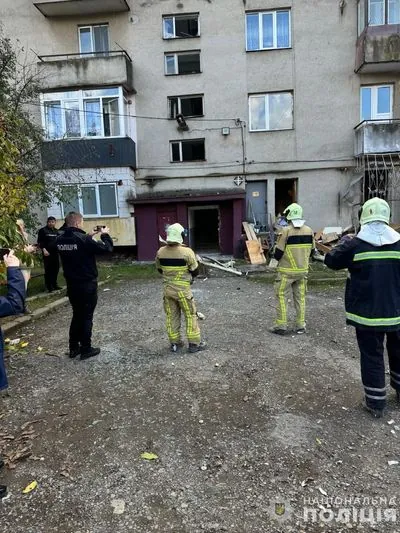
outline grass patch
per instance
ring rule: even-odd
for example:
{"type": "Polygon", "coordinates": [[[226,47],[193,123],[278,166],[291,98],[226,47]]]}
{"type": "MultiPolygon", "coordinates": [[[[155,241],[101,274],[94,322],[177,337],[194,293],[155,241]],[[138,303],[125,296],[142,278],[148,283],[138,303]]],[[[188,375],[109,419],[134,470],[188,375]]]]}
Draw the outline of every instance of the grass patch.
{"type": "MultiPolygon", "coordinates": [[[[137,264],[129,261],[113,262],[98,261],[99,281],[107,281],[107,283],[118,283],[126,280],[149,279],[158,279],[159,275],[154,264],[137,264]]],[[[65,289],[56,293],[47,293],[44,281],[43,268],[36,268],[32,270],[32,276],[28,284],[27,296],[30,297],[40,296],[26,302],[30,312],[33,311],[57,300],[66,295],[65,289]]],[[[61,268],[58,278],[58,282],[59,286],[65,287],[66,283],[61,268]]],[[[4,285],[0,287],[0,295],[7,295],[7,287],[4,285]]]]}

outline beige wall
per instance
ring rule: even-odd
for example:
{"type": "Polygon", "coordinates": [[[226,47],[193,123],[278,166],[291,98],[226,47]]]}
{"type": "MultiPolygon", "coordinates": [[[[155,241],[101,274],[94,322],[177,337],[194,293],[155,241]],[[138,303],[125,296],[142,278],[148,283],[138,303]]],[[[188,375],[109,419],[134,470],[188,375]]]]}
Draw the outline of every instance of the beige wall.
{"type": "Polygon", "coordinates": [[[359,123],[359,89],[361,84],[395,82],[395,116],[400,117],[400,74],[355,75],[354,70],[357,32],[356,1],[348,1],[342,16],[335,0],[246,0],[246,10],[292,7],[292,49],[245,53],[245,8],[243,0],[220,0],[216,1],[184,0],[184,9],[178,9],[176,0],[128,1],[131,8],[129,13],[60,19],[45,18],[33,5],[32,0],[2,0],[0,13],[6,34],[19,38],[25,46],[39,54],[78,52],[77,25],[87,23],[106,22],[110,24],[111,49],[118,49],[116,42],[133,57],[134,80],[137,93],[134,99],[137,115],[167,117],[167,96],[204,93],[205,119],[222,119],[214,122],[187,120],[191,131],[182,133],[176,130],[176,121],[137,119],[138,170],[136,176],[138,191],[149,191],[144,179],[148,177],[162,177],[155,187],[164,190],[177,188],[198,188],[200,183],[222,188],[231,188],[233,177],[242,173],[242,149],[241,130],[232,119],[239,118],[248,124],[248,94],[266,91],[292,90],[294,94],[294,129],[290,131],[250,133],[245,127],[247,171],[252,179],[299,176],[299,199],[325,221],[348,223],[346,209],[337,211],[337,196],[355,176],[351,173],[338,170],[353,166],[354,127],[359,123]],[[201,37],[192,39],[162,40],[162,14],[200,12],[201,37]],[[201,49],[202,74],[165,77],[164,72],[164,52],[201,49]],[[206,163],[170,164],[169,140],[195,138],[206,137],[206,163]],[[316,202],[322,181],[329,198],[316,202]],[[231,134],[225,137],[220,134],[223,126],[231,127],[231,134]]]}

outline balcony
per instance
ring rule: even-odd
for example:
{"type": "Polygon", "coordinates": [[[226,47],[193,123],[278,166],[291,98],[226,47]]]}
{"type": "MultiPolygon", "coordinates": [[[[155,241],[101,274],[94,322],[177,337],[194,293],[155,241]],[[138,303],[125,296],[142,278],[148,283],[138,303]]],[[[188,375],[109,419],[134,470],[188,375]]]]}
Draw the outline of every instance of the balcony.
{"type": "Polygon", "coordinates": [[[132,61],[128,54],[122,50],[105,52],[81,54],[53,55],[39,56],[40,62],[38,62],[38,73],[42,91],[74,88],[82,88],[112,86],[122,86],[129,92],[135,92],[133,85],[133,72],[132,61]]]}
{"type": "Polygon", "coordinates": [[[41,1],[33,2],[36,8],[46,17],[60,17],[92,15],[106,13],[125,12],[130,10],[126,0],[53,0],[51,1],[41,1]]]}
{"type": "Polygon", "coordinates": [[[49,141],[43,143],[41,152],[43,170],[49,170],[79,168],[125,167],[136,168],[136,149],[135,142],[129,137],[109,137],[111,138],[75,139],[49,141]]]}
{"type": "Polygon", "coordinates": [[[389,24],[377,26],[367,26],[358,38],[356,46],[356,59],[355,72],[361,74],[369,73],[392,72],[398,72],[400,68],[400,24],[389,24]]]}
{"type": "Polygon", "coordinates": [[[363,121],[355,128],[355,156],[371,154],[400,153],[400,119],[394,119],[390,120],[385,120],[363,121]]]}

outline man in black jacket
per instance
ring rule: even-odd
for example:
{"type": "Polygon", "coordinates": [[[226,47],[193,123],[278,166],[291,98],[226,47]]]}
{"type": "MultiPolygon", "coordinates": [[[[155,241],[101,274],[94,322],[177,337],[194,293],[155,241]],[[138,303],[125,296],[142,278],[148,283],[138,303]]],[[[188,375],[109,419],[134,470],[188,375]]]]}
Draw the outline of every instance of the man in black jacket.
{"type": "Polygon", "coordinates": [[[50,292],[61,289],[57,284],[57,279],[59,271],[59,261],[58,252],[56,246],[56,240],[58,235],[58,231],[56,228],[56,220],[53,216],[48,217],[46,226],[40,229],[38,233],[38,246],[42,250],[44,265],[46,289],[50,292]]]}
{"type": "Polygon", "coordinates": [[[345,299],[347,323],[355,326],[357,339],[361,355],[361,372],[365,395],[365,407],[376,418],[382,417],[386,406],[386,393],[384,351],[385,334],[390,370],[391,385],[396,391],[398,403],[400,400],[400,235],[389,226],[390,214],[389,205],[383,199],[373,198],[363,205],[360,218],[361,228],[356,237],[344,240],[325,256],[325,264],[335,270],[348,268],[350,276],[347,281],[345,299]]]}
{"type": "Polygon", "coordinates": [[[69,334],[69,354],[72,359],[80,354],[82,360],[100,354],[100,348],[92,348],[91,343],[92,328],[94,311],[97,303],[97,280],[98,274],[95,255],[113,252],[113,243],[107,227],[102,227],[90,234],[86,234],[82,228],[83,224],[83,216],[78,213],[69,213],[66,218],[66,228],[63,234],[57,238],[57,248],[60,255],[67,286],[67,292],[73,311],[69,334]],[[101,241],[97,241],[92,238],[95,234],[100,234],[101,241]]]}

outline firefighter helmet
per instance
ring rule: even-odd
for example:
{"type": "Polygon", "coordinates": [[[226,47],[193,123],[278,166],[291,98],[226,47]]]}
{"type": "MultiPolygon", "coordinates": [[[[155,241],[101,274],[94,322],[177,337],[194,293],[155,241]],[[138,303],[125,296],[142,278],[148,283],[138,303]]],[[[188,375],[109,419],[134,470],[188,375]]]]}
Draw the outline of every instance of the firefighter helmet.
{"type": "Polygon", "coordinates": [[[365,202],[362,208],[360,219],[361,226],[370,222],[381,221],[389,225],[390,215],[390,208],[387,202],[381,198],[375,197],[365,202]]]}
{"type": "Polygon", "coordinates": [[[167,235],[166,239],[167,243],[175,243],[182,244],[185,230],[179,223],[175,223],[173,224],[168,226],[166,230],[166,235],[167,235]]]}
{"type": "Polygon", "coordinates": [[[285,210],[283,214],[288,221],[302,219],[303,217],[303,210],[302,208],[299,204],[295,203],[291,203],[285,210]]]}

